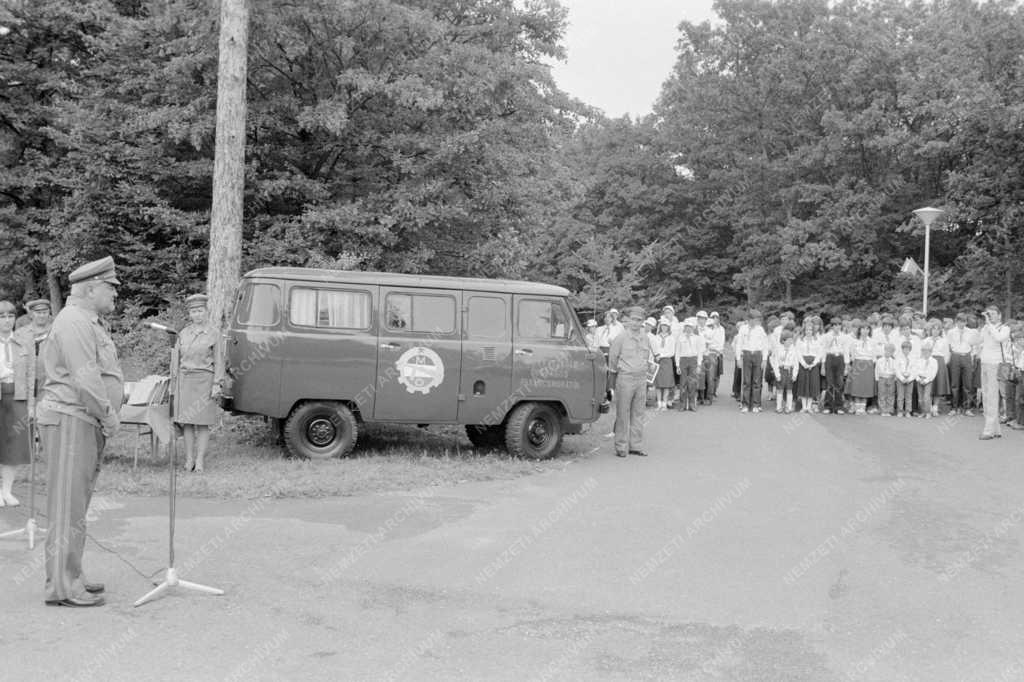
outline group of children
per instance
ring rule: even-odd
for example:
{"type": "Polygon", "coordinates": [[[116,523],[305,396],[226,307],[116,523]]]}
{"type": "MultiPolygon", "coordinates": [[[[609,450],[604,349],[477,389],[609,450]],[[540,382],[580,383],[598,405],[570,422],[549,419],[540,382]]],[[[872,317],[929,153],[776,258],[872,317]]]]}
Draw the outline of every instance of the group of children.
{"type": "MultiPolygon", "coordinates": [[[[952,319],[929,319],[905,309],[898,317],[874,313],[862,319],[834,316],[826,326],[817,315],[806,316],[799,327],[789,311],[770,319],[763,326],[760,312],[752,311],[737,325],[733,343],[737,361],[733,382],[733,395],[740,403],[742,412],[760,412],[763,379],[769,399],[775,399],[777,412],[788,413],[796,409],[827,414],[868,413],[906,417],[916,414],[927,419],[938,415],[940,400],[948,400],[951,410],[971,416],[980,405],[979,329],[971,315],[963,313],[952,319]]],[[[999,345],[999,353],[1007,368],[999,382],[1001,421],[1019,429],[1024,421],[1024,389],[1017,391],[1014,376],[1024,371],[1024,326],[1010,323],[1011,339],[999,345]]]]}

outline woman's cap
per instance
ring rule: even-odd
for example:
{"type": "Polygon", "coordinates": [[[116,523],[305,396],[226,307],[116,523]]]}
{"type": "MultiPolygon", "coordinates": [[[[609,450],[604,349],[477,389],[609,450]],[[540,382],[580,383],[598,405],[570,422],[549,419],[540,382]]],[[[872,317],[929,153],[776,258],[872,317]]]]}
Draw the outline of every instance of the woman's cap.
{"type": "Polygon", "coordinates": [[[200,293],[189,295],[185,300],[185,305],[187,309],[190,309],[200,307],[206,307],[209,298],[207,295],[200,293]]]}

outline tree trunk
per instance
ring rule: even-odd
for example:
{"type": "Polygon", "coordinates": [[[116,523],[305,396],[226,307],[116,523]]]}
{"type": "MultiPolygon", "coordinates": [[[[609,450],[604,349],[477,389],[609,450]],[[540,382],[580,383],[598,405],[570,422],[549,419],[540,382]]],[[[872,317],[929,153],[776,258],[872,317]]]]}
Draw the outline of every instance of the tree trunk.
{"type": "Polygon", "coordinates": [[[785,299],[787,308],[792,306],[792,280],[787,278],[785,281],[785,299]]]}
{"type": "Polygon", "coordinates": [[[45,266],[46,270],[46,280],[48,292],[48,298],[50,299],[52,314],[55,315],[61,310],[63,298],[57,274],[51,262],[48,261],[45,266]]]}
{"type": "Polygon", "coordinates": [[[243,214],[247,52],[249,13],[248,0],[221,0],[215,155],[207,287],[209,298],[209,321],[220,326],[231,303],[240,274],[243,214]]]}

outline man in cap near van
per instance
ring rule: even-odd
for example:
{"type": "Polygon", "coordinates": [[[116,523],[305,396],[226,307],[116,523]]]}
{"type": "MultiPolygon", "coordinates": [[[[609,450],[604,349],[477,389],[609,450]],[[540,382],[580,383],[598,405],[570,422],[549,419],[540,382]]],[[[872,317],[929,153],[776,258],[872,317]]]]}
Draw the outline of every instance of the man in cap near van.
{"type": "Polygon", "coordinates": [[[646,457],[646,452],[642,449],[643,441],[644,416],[647,393],[647,379],[649,364],[653,359],[653,351],[648,337],[644,329],[644,310],[638,306],[627,309],[627,326],[624,332],[613,339],[609,354],[609,372],[615,387],[616,413],[614,432],[616,456],[623,457],[632,454],[646,457]]]}
{"type": "Polygon", "coordinates": [[[45,544],[46,570],[45,604],[59,606],[84,607],[103,605],[104,584],[87,582],[82,573],[82,558],[86,535],[86,514],[99,469],[103,447],[119,426],[119,412],[123,397],[123,378],[114,345],[100,317],[113,312],[119,283],[113,259],[108,257],[82,265],[70,274],[71,290],[67,304],[55,318],[48,339],[42,347],[42,360],[46,376],[37,411],[41,442],[48,463],[47,484],[47,514],[49,526],[45,544]]]}

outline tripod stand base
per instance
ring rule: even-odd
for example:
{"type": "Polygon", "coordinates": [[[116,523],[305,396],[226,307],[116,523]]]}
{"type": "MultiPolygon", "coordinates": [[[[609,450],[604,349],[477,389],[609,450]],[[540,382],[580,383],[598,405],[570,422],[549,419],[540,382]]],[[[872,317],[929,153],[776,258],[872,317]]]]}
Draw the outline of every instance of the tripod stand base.
{"type": "Polygon", "coordinates": [[[170,566],[167,570],[165,580],[148,593],[135,602],[134,605],[136,607],[158,598],[169,592],[171,588],[179,586],[188,589],[211,595],[223,595],[224,591],[219,589],[179,579],[176,569],[170,566]]]}
{"type": "Polygon", "coordinates": [[[38,527],[34,518],[29,518],[26,524],[25,528],[20,529],[3,533],[0,533],[0,539],[11,537],[19,537],[23,535],[28,538],[28,547],[31,551],[35,546],[35,538],[37,533],[41,535],[46,534],[46,529],[38,527]]]}

